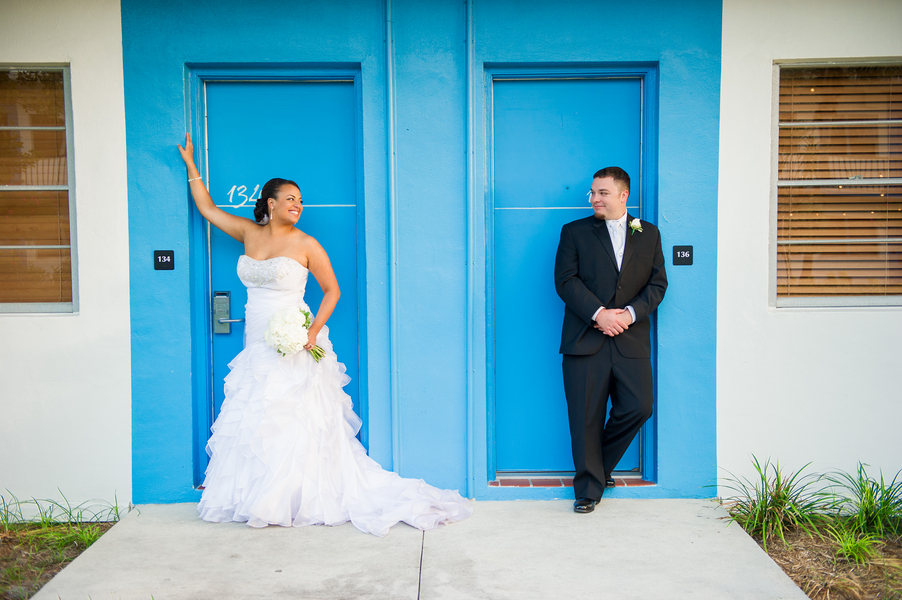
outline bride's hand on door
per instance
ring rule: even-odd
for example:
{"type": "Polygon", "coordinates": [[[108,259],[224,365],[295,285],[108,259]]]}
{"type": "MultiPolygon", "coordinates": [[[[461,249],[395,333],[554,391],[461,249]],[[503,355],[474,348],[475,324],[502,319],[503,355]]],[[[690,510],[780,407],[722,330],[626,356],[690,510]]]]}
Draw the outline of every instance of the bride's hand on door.
{"type": "Polygon", "coordinates": [[[217,207],[211,197],[195,164],[193,156],[193,143],[190,133],[186,133],[185,147],[177,143],[178,150],[187,168],[187,177],[192,196],[198,210],[205,219],[231,237],[243,243],[248,227],[257,227],[256,223],[250,220],[227,212],[217,207]]]}
{"type": "Polygon", "coordinates": [[[190,132],[186,134],[185,148],[181,144],[177,144],[179,152],[189,171],[189,179],[193,176],[199,176],[193,158],[193,144],[190,132]],[[191,172],[193,167],[194,175],[191,172]]]}

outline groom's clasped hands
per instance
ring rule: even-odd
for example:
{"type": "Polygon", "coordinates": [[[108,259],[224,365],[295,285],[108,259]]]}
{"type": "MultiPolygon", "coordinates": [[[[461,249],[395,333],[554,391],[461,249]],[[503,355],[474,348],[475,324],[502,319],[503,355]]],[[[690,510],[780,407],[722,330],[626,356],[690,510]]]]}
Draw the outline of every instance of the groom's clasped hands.
{"type": "Polygon", "coordinates": [[[631,313],[626,309],[601,309],[595,317],[594,327],[606,335],[613,337],[628,329],[629,325],[631,325],[633,321],[631,313]]]}

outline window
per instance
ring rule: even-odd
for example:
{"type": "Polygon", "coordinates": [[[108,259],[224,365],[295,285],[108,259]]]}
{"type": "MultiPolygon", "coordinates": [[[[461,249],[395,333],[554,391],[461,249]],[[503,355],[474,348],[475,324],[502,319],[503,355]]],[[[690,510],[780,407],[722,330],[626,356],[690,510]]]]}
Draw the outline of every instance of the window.
{"type": "Polygon", "coordinates": [[[67,68],[20,68],[0,67],[0,312],[75,312],[77,300],[73,245],[73,195],[71,153],[72,145],[68,74],[67,68]]]}
{"type": "Polygon", "coordinates": [[[779,66],[779,138],[777,191],[776,306],[902,305],[902,65],[837,66],[783,65],[779,66]]]}

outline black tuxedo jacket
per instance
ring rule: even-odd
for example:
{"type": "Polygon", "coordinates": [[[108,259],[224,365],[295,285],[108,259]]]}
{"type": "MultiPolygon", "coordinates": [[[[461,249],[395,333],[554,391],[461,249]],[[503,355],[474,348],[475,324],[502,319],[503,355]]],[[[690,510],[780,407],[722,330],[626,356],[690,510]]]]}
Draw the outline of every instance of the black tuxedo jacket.
{"type": "Polygon", "coordinates": [[[555,283],[557,292],[566,305],[562,331],[560,353],[574,355],[589,355],[597,353],[605,343],[614,342],[622,356],[629,358],[650,358],[650,326],[649,317],[663,299],[667,285],[660,233],[654,225],[642,221],[642,232],[632,232],[628,226],[634,217],[627,215],[626,240],[621,270],[618,272],[611,239],[604,220],[598,219],[593,216],[571,222],[563,226],[555,263],[555,283]],[[626,331],[612,338],[594,328],[592,316],[601,305],[607,308],[623,308],[632,305],[637,319],[626,331]]]}

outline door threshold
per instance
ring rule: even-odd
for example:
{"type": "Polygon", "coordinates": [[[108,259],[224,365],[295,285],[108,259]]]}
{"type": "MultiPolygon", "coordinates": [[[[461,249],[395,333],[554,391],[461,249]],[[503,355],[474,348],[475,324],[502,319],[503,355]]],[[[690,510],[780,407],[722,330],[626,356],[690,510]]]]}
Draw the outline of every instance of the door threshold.
{"type": "MultiPolygon", "coordinates": [[[[572,487],[572,473],[498,473],[495,480],[487,482],[490,487],[536,487],[541,488],[572,487]]],[[[653,482],[642,479],[641,473],[633,472],[616,472],[612,475],[615,481],[615,487],[636,487],[657,485],[653,482]]]]}

